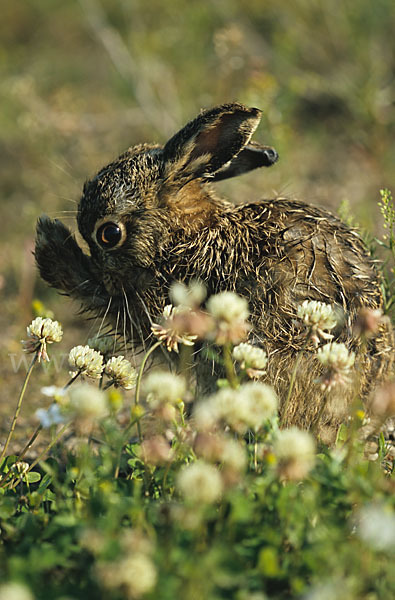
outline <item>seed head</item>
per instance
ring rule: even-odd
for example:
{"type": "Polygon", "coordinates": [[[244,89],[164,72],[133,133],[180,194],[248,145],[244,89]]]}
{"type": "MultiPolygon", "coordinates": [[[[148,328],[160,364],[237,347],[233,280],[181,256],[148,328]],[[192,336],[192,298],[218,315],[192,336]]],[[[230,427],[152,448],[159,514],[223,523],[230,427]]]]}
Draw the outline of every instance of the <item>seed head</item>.
{"type": "Polygon", "coordinates": [[[137,378],[137,374],[131,363],[122,356],[117,357],[112,357],[107,363],[104,370],[105,373],[116,387],[121,387],[127,390],[132,389],[136,384],[137,378]]]}
{"type": "Polygon", "coordinates": [[[81,375],[85,375],[91,378],[100,378],[104,368],[102,354],[94,350],[87,345],[85,346],[80,345],[71,349],[69,356],[69,363],[72,368],[77,370],[81,375]]]}

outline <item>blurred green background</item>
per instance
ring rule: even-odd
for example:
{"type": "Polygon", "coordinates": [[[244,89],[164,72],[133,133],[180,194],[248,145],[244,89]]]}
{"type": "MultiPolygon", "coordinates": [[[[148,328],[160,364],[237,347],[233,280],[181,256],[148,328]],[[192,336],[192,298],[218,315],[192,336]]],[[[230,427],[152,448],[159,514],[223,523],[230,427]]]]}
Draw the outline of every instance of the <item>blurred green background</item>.
{"type": "MultiPolygon", "coordinates": [[[[32,257],[35,221],[42,212],[58,216],[74,227],[74,213],[84,180],[130,145],[145,141],[163,142],[203,107],[236,100],[265,111],[255,139],[275,146],[281,159],[271,170],[263,170],[217,185],[220,191],[237,202],[286,193],[335,210],[346,200],[356,221],[374,233],[380,220],[377,204],[380,187],[394,188],[395,8],[394,0],[296,0],[279,2],[272,0],[169,0],[2,0],[0,26],[0,184],[2,224],[0,247],[2,309],[0,320],[0,348],[2,360],[18,346],[32,314],[32,299],[39,298],[67,323],[74,319],[70,304],[38,281],[32,257]]],[[[10,368],[7,360],[0,377],[6,378],[10,368]]]]}

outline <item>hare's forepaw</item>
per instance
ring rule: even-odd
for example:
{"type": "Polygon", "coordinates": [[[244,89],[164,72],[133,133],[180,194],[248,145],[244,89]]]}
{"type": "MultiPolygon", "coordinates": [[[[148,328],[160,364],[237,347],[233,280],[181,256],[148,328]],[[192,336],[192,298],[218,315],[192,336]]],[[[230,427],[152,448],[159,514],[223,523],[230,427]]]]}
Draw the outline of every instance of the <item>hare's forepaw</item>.
{"type": "Polygon", "coordinates": [[[92,271],[90,257],[84,254],[76,242],[72,232],[57,219],[53,220],[44,215],[38,219],[35,248],[35,258],[42,278],[53,287],[75,297],[85,301],[92,296],[92,292],[98,286],[92,271]]]}

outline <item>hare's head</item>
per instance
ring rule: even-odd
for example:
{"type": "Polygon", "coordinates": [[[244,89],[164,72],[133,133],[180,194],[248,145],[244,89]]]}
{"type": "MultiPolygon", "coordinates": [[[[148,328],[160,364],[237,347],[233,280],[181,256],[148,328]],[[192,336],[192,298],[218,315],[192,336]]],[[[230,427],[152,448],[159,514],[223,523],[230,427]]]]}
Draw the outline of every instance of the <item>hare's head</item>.
{"type": "Polygon", "coordinates": [[[205,184],[238,175],[261,166],[271,166],[279,157],[273,148],[249,142],[260,120],[260,110],[234,103],[220,106],[202,113],[172,137],[163,147],[155,145],[142,145],[131,148],[85,184],[78,210],[78,226],[81,234],[89,245],[91,257],[80,254],[68,231],[60,222],[43,218],[39,221],[36,249],[36,258],[42,277],[52,285],[78,297],[86,284],[85,280],[94,278],[98,286],[103,286],[110,296],[120,294],[120,287],[127,288],[137,287],[152,276],[150,268],[164,244],[178,231],[185,230],[192,232],[204,226],[209,226],[218,205],[205,184]],[[84,266],[80,282],[76,283],[78,266],[84,266]]]}

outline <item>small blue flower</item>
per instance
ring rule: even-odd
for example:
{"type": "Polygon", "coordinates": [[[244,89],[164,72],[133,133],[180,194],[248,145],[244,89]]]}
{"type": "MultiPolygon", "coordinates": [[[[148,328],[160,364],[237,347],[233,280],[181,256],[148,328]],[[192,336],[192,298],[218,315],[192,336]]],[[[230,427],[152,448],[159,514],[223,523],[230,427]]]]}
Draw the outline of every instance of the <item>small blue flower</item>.
{"type": "Polygon", "coordinates": [[[65,422],[65,419],[61,412],[59,405],[54,402],[47,410],[43,409],[38,409],[35,414],[40,421],[41,426],[44,428],[48,428],[54,425],[60,424],[65,422]]]}

